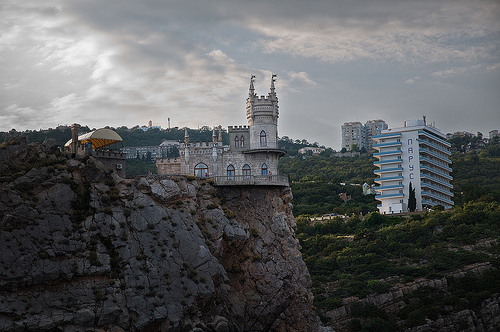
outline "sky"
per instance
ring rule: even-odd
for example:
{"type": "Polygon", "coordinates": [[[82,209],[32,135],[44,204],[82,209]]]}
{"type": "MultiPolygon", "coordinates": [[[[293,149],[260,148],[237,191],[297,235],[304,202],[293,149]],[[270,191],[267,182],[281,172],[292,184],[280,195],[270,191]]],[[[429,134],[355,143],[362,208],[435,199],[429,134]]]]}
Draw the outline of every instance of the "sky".
{"type": "Polygon", "coordinates": [[[486,135],[491,130],[500,128],[500,1],[496,0],[411,0],[336,1],[332,0],[122,0],[118,1],[76,0],[3,0],[0,5],[0,131],[19,130],[36,130],[77,123],[94,128],[145,125],[150,121],[165,128],[169,117],[172,127],[230,126],[247,124],[245,109],[251,75],[256,75],[255,86],[257,95],[268,95],[272,73],[277,74],[276,89],[280,105],[279,135],[314,142],[336,149],[341,149],[340,127],[344,122],[383,119],[392,128],[403,126],[405,120],[420,119],[424,116],[444,133],[458,131],[481,132],[486,135]]]}

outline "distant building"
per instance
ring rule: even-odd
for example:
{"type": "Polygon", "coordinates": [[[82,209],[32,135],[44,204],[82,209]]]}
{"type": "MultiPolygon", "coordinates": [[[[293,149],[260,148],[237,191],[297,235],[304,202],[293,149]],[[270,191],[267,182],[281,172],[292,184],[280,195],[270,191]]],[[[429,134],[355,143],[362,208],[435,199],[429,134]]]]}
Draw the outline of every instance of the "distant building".
{"type": "Polygon", "coordinates": [[[349,151],[350,151],[353,144],[356,144],[360,150],[364,146],[366,138],[365,137],[365,130],[363,125],[359,122],[348,122],[341,125],[342,137],[342,147],[349,151]]]}
{"type": "Polygon", "coordinates": [[[298,150],[298,153],[302,154],[306,154],[310,151],[313,156],[319,155],[322,152],[326,150],[324,148],[314,147],[305,147],[298,150]]]}
{"type": "Polygon", "coordinates": [[[174,158],[178,156],[178,152],[177,151],[180,144],[178,141],[169,140],[163,142],[158,146],[144,146],[130,147],[126,147],[119,149],[124,153],[126,153],[127,159],[135,159],[133,158],[145,159],[149,155],[150,160],[154,161],[158,158],[174,158]]]}
{"type": "Polygon", "coordinates": [[[499,135],[499,131],[497,130],[491,130],[489,133],[489,138],[490,140],[494,138],[494,137],[498,137],[499,135]]]}
{"type": "Polygon", "coordinates": [[[339,195],[340,199],[344,202],[346,202],[352,199],[352,196],[347,194],[348,193],[340,193],[339,195]]]}
{"type": "Polygon", "coordinates": [[[451,176],[450,144],[445,140],[446,136],[435,127],[427,125],[425,120],[413,120],[405,121],[404,127],[384,130],[381,135],[373,136],[376,143],[373,147],[379,151],[373,155],[379,160],[373,163],[379,168],[373,172],[380,177],[374,180],[381,185],[376,188],[376,199],[382,203],[377,206],[380,213],[395,213],[408,211],[409,188],[410,182],[415,190],[416,209],[420,211],[438,205],[442,205],[447,209],[453,206],[451,176]]]}
{"type": "Polygon", "coordinates": [[[363,195],[376,194],[375,186],[373,183],[371,186],[369,185],[365,182],[362,187],[363,193],[363,195]]]}
{"type": "Polygon", "coordinates": [[[365,145],[364,145],[367,150],[371,150],[373,145],[373,137],[382,133],[382,130],[384,130],[388,129],[388,126],[385,121],[379,119],[377,120],[370,120],[366,122],[364,126],[365,130],[365,145]]]}
{"type": "Polygon", "coordinates": [[[342,134],[342,147],[349,151],[350,151],[353,144],[357,144],[358,148],[360,149],[364,147],[367,151],[368,150],[372,149],[373,143],[373,136],[378,135],[384,130],[388,129],[388,125],[383,120],[377,119],[379,120],[371,120],[367,121],[364,125],[359,122],[347,122],[343,124],[341,128],[342,134]]]}
{"type": "Polygon", "coordinates": [[[148,124],[148,126],[141,126],[140,129],[143,129],[141,130],[146,131],[150,129],[157,129],[162,130],[161,126],[153,126],[152,124],[152,120],[150,120],[148,124]]]}

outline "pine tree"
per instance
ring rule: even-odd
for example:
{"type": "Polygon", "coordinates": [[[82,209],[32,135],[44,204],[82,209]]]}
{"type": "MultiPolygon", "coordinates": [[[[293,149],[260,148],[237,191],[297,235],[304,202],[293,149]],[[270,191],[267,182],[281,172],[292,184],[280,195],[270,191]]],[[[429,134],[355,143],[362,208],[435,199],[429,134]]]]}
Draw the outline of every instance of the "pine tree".
{"type": "Polygon", "coordinates": [[[416,210],[416,198],[415,189],[412,187],[412,183],[410,181],[409,188],[409,192],[408,205],[408,209],[411,213],[412,212],[416,210]]]}

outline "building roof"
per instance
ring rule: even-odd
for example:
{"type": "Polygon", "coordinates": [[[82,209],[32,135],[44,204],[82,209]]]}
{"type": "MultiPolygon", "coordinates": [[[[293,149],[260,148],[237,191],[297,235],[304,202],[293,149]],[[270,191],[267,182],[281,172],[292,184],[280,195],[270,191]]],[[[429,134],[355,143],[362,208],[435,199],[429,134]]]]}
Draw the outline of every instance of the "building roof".
{"type": "MultiPolygon", "coordinates": [[[[97,149],[122,141],[122,139],[119,134],[110,129],[102,128],[91,132],[83,134],[78,137],[79,144],[84,144],[88,142],[92,143],[92,148],[97,149]]],[[[69,146],[72,140],[70,139],[64,146],[69,146]]]]}

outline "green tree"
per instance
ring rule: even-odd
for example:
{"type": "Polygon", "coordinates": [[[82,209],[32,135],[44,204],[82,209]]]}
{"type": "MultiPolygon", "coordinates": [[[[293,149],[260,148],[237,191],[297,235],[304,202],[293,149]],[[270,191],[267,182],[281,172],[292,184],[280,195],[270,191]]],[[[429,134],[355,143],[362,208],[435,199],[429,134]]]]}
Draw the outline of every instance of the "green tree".
{"type": "Polygon", "coordinates": [[[408,208],[409,211],[412,212],[416,210],[416,199],[415,188],[412,187],[412,183],[410,180],[409,189],[408,208]]]}

